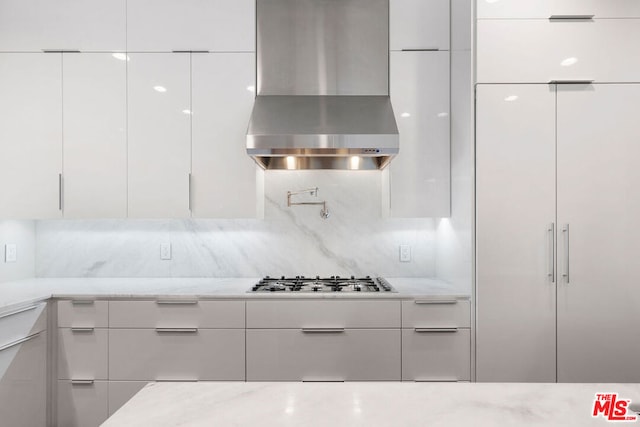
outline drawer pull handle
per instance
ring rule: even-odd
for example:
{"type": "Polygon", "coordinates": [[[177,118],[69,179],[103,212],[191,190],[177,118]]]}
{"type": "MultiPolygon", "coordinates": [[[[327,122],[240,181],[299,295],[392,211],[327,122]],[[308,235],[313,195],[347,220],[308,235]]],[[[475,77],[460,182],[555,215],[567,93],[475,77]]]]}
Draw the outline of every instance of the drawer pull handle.
{"type": "Polygon", "coordinates": [[[0,351],[3,351],[21,344],[31,340],[39,336],[40,332],[37,333],[29,336],[28,336],[5,345],[0,347],[0,351]]]}
{"type": "Polygon", "coordinates": [[[159,333],[196,333],[198,332],[198,328],[156,328],[156,332],[159,333]]]}
{"type": "Polygon", "coordinates": [[[92,333],[94,332],[94,328],[92,327],[72,327],[71,330],[72,332],[87,333],[92,333]]]}
{"type": "Polygon", "coordinates": [[[583,14],[581,15],[577,14],[575,15],[552,15],[547,18],[551,21],[572,21],[579,20],[586,21],[591,20],[596,16],[592,14],[583,14]]]}
{"type": "Polygon", "coordinates": [[[155,382],[159,383],[163,383],[182,382],[199,382],[199,380],[197,379],[156,379],[155,382]]]}
{"type": "Polygon", "coordinates": [[[456,378],[457,379],[450,378],[452,379],[446,378],[442,379],[417,379],[413,381],[416,382],[458,382],[460,381],[456,378]]]}
{"type": "Polygon", "coordinates": [[[458,301],[455,299],[452,299],[448,300],[414,300],[415,304],[457,304],[458,301]]]}
{"type": "Polygon", "coordinates": [[[595,81],[592,79],[554,79],[547,82],[550,84],[566,84],[585,85],[591,84],[595,81]]]}
{"type": "Polygon", "coordinates": [[[158,300],[155,302],[159,305],[194,305],[198,304],[198,300],[158,300]]]}
{"type": "Polygon", "coordinates": [[[303,379],[302,382],[305,383],[343,383],[346,381],[343,379],[303,379]]]}
{"type": "Polygon", "coordinates": [[[346,329],[342,328],[302,328],[302,332],[305,333],[344,333],[346,329]]]}
{"type": "Polygon", "coordinates": [[[35,309],[39,306],[36,305],[32,305],[34,306],[30,306],[6,313],[0,315],[0,319],[28,311],[30,311],[35,309]]]}
{"type": "Polygon", "coordinates": [[[94,300],[86,299],[80,299],[76,300],[73,300],[71,301],[72,305],[93,305],[95,301],[94,300]]]}
{"type": "Polygon", "coordinates": [[[439,333],[451,333],[458,332],[458,328],[456,327],[450,327],[448,328],[415,328],[414,331],[418,333],[426,333],[430,332],[439,333]]]}
{"type": "Polygon", "coordinates": [[[94,384],[94,380],[90,379],[79,379],[75,380],[71,380],[71,384],[74,385],[92,385],[94,384]]]}

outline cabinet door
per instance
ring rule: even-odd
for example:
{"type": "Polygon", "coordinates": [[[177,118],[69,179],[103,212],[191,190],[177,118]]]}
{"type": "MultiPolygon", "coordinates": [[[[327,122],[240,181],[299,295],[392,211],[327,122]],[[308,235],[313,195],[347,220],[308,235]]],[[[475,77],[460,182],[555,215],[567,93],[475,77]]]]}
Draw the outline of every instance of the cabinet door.
{"type": "Polygon", "coordinates": [[[400,329],[347,329],[340,332],[334,331],[307,331],[296,329],[256,329],[247,331],[247,381],[256,381],[396,381],[400,380],[401,338],[400,329]]]}
{"type": "Polygon", "coordinates": [[[477,26],[477,82],[482,83],[546,83],[552,80],[594,80],[598,82],[631,82],[640,80],[640,35],[640,19],[605,19],[589,21],[510,20],[479,20],[477,26]]]}
{"type": "Polygon", "coordinates": [[[43,331],[26,338],[23,342],[17,342],[0,346],[0,413],[2,417],[1,425],[4,427],[46,426],[47,386],[46,368],[47,364],[47,333],[43,331]]]}
{"type": "Polygon", "coordinates": [[[640,3],[636,0],[539,0],[533,1],[511,0],[477,0],[477,18],[535,18],[546,19],[553,15],[595,15],[595,18],[613,18],[640,17],[640,3]]]}
{"type": "Polygon", "coordinates": [[[424,49],[449,50],[449,35],[450,9],[449,0],[390,0],[389,6],[390,20],[389,34],[391,50],[413,49],[424,49]]]}
{"type": "Polygon", "coordinates": [[[400,136],[400,152],[389,165],[390,193],[390,209],[392,217],[448,217],[450,213],[450,163],[449,112],[449,52],[390,52],[390,93],[400,136]]]}
{"type": "Polygon", "coordinates": [[[640,200],[638,196],[640,144],[640,126],[637,109],[640,99],[640,85],[558,85],[558,223],[562,230],[569,224],[569,232],[560,232],[558,252],[560,275],[558,294],[558,380],[565,382],[640,382],[640,343],[637,338],[636,328],[640,323],[640,289],[638,285],[640,278],[640,200]]]}
{"type": "Polygon", "coordinates": [[[555,221],[555,92],[551,85],[478,85],[477,90],[476,148],[477,258],[477,327],[476,334],[477,381],[556,382],[555,367],[555,286],[551,275],[554,266],[552,233],[550,225],[555,221]]]}
{"type": "Polygon", "coordinates": [[[470,358],[471,353],[470,342],[470,329],[450,330],[440,330],[402,329],[402,381],[470,381],[470,369],[471,365],[470,358]]]}
{"type": "Polygon", "coordinates": [[[61,54],[45,54],[7,53],[0,56],[0,115],[2,122],[0,129],[0,218],[9,219],[34,219],[59,218],[62,214],[60,200],[60,175],[62,171],[62,91],[61,54]]]}
{"type": "Polygon", "coordinates": [[[127,0],[127,45],[129,51],[145,51],[168,52],[179,50],[205,51],[255,51],[255,0],[127,0]]]}
{"type": "Polygon", "coordinates": [[[64,218],[106,218],[127,217],[127,181],[126,100],[126,62],[115,58],[110,54],[63,54],[63,111],[64,149],[63,153],[64,173],[64,218]]]}
{"type": "Polygon", "coordinates": [[[213,54],[192,54],[192,104],[193,108],[192,129],[193,135],[192,208],[194,217],[216,217],[223,218],[256,217],[257,193],[257,174],[261,173],[255,163],[246,153],[246,131],[254,101],[255,89],[255,55],[251,53],[217,53],[213,54]]]}
{"type": "Polygon", "coordinates": [[[190,54],[129,54],[128,73],[128,207],[129,218],[181,218],[190,216],[189,205],[189,181],[191,154],[190,54]]]}
{"type": "Polygon", "coordinates": [[[57,398],[58,402],[57,411],[57,426],[62,427],[96,427],[103,423],[108,417],[108,393],[109,383],[106,381],[88,381],[84,382],[64,381],[60,380],[57,384],[57,398]]]}
{"type": "Polygon", "coordinates": [[[55,0],[0,0],[0,51],[26,52],[31,51],[39,52],[47,49],[93,51],[124,51],[126,47],[125,21],[126,17],[125,0],[55,0]]]}
{"type": "Polygon", "coordinates": [[[108,379],[108,329],[80,328],[58,328],[58,379],[83,380],[104,380],[108,379]]]}

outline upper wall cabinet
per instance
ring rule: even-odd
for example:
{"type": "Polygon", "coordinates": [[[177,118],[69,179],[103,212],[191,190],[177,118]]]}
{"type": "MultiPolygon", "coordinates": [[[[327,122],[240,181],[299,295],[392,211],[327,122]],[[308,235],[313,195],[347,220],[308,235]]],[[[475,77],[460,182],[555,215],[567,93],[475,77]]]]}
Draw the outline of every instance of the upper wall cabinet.
{"type": "Polygon", "coordinates": [[[584,20],[555,21],[547,20],[479,20],[477,24],[477,83],[546,83],[553,80],[592,80],[598,82],[631,82],[640,81],[640,32],[640,19],[584,20]]]}
{"type": "Polygon", "coordinates": [[[0,129],[0,219],[41,219],[61,217],[62,129],[62,91],[61,54],[1,53],[0,58],[0,115],[2,122],[0,129]]]}
{"type": "Polygon", "coordinates": [[[514,0],[477,0],[477,18],[535,18],[546,19],[554,15],[592,15],[596,18],[613,18],[640,17],[640,3],[636,0],[536,0],[532,1],[514,0]]]}
{"type": "Polygon", "coordinates": [[[449,52],[392,52],[390,58],[390,94],[400,134],[400,152],[389,165],[390,191],[390,214],[394,217],[448,217],[450,213],[450,181],[449,56],[449,52]]]}
{"type": "Polygon", "coordinates": [[[129,55],[128,72],[128,213],[130,218],[182,218],[190,216],[189,205],[189,194],[191,163],[190,54],[181,54],[142,53],[129,55]]]}
{"type": "Polygon", "coordinates": [[[449,50],[449,20],[450,11],[449,0],[390,0],[390,50],[416,49],[449,50]]]}
{"type": "Polygon", "coordinates": [[[193,109],[192,126],[192,211],[194,217],[220,217],[225,218],[256,217],[256,174],[263,173],[246,153],[246,129],[254,102],[255,86],[255,55],[251,53],[219,53],[201,54],[192,54],[192,105],[193,109]]]}
{"type": "Polygon", "coordinates": [[[0,51],[26,52],[48,50],[114,51],[122,51],[126,49],[126,0],[0,0],[0,51]]]}
{"type": "Polygon", "coordinates": [[[127,0],[127,49],[132,52],[209,51],[255,51],[255,0],[127,0]]]}
{"type": "Polygon", "coordinates": [[[63,58],[63,77],[64,145],[63,149],[64,167],[64,218],[121,218],[127,216],[127,151],[126,128],[126,62],[115,58],[110,53],[64,53],[63,58]]]}

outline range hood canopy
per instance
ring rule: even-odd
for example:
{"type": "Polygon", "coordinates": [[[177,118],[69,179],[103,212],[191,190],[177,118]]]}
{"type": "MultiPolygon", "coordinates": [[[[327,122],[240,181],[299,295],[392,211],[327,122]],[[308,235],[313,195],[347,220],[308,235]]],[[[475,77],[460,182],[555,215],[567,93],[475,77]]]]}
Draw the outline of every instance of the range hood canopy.
{"type": "Polygon", "coordinates": [[[398,153],[399,139],[397,127],[388,92],[389,83],[388,76],[389,58],[388,43],[389,1],[383,0],[257,0],[257,94],[247,134],[247,152],[264,169],[382,169],[398,153]]]}

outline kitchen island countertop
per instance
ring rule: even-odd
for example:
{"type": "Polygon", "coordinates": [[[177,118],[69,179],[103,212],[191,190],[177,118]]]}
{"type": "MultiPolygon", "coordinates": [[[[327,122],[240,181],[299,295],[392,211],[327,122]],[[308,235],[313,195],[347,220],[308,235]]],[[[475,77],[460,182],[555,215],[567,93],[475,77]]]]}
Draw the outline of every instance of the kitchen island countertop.
{"type": "MultiPolygon", "coordinates": [[[[444,383],[386,383],[364,382],[340,383],[202,383],[150,383],[105,422],[102,427],[152,426],[156,427],[181,426],[330,426],[334,427],[349,426],[448,426],[523,426],[566,427],[605,426],[609,424],[602,416],[592,417],[596,393],[619,393],[619,399],[632,399],[632,404],[640,402],[640,384],[444,383]]],[[[639,425],[639,421],[622,424],[639,425]]]]}
{"type": "Polygon", "coordinates": [[[455,289],[445,281],[429,278],[386,278],[398,293],[351,293],[347,294],[325,293],[250,293],[246,292],[260,279],[256,278],[37,278],[8,282],[0,284],[0,311],[50,298],[69,298],[76,297],[106,299],[117,298],[216,298],[246,299],[261,298],[337,298],[343,299],[384,298],[400,299],[422,297],[452,297],[468,299],[469,294],[455,289]]]}

